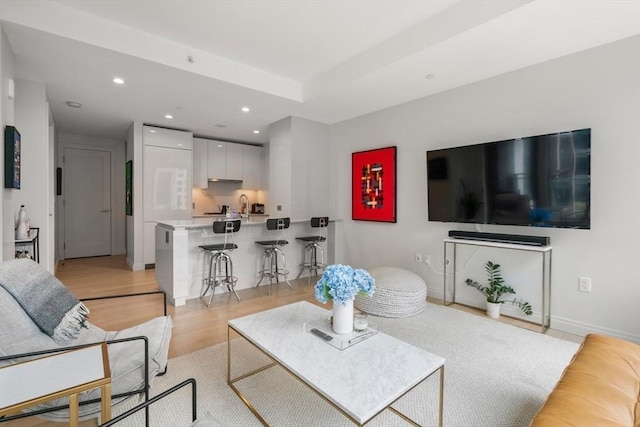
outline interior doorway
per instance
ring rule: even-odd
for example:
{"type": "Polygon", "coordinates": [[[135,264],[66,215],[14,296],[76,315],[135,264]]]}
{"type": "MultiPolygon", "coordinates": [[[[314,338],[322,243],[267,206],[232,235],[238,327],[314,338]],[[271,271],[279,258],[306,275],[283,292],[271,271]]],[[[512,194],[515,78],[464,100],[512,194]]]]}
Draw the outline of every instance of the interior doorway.
{"type": "Polygon", "coordinates": [[[64,236],[63,259],[111,255],[111,217],[112,213],[111,186],[111,152],[97,149],[89,149],[65,147],[63,157],[63,177],[64,236]]]}

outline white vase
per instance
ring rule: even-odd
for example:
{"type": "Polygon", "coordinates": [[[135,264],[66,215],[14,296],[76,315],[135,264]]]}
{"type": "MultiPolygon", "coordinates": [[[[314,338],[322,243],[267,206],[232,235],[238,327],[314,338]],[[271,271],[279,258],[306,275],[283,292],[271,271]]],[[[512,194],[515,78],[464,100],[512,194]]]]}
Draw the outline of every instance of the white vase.
{"type": "Polygon", "coordinates": [[[347,334],[353,332],[353,324],[354,302],[353,300],[348,301],[344,304],[341,303],[334,300],[333,303],[333,322],[332,326],[334,331],[338,334],[347,334]]]}
{"type": "Polygon", "coordinates": [[[27,214],[23,204],[21,205],[18,216],[18,221],[16,229],[16,240],[26,240],[28,237],[28,225],[27,214]]]}
{"type": "Polygon", "coordinates": [[[500,310],[501,304],[499,303],[492,303],[487,301],[486,305],[487,309],[487,316],[494,319],[498,319],[500,316],[500,310]]]}

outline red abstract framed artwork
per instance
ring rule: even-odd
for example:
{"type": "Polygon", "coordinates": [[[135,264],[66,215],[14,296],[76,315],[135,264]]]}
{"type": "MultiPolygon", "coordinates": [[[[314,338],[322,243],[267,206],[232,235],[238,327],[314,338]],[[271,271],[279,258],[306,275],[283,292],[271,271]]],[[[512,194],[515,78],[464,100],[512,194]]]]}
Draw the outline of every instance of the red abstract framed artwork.
{"type": "Polygon", "coordinates": [[[359,220],[385,222],[396,222],[396,146],[352,153],[352,220],[359,220]]]}

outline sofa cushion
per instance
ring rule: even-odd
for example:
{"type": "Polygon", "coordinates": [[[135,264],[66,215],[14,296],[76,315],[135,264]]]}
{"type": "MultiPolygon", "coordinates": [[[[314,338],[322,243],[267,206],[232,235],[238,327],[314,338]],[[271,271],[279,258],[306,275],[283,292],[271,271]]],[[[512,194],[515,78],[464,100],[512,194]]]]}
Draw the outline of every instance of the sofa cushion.
{"type": "Polygon", "coordinates": [[[638,414],[640,394],[640,346],[620,339],[601,335],[589,334],[586,338],[542,408],[530,424],[535,427],[544,426],[640,426],[640,414],[638,414]]]}

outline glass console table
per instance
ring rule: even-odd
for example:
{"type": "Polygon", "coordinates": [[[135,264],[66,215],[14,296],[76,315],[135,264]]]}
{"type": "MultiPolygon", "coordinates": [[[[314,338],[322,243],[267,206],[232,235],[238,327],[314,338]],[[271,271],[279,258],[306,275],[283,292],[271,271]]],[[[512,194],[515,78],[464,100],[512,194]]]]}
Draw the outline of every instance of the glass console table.
{"type": "Polygon", "coordinates": [[[542,303],[541,322],[540,320],[541,332],[545,332],[550,326],[551,281],[552,253],[552,246],[538,246],[522,244],[506,243],[487,241],[450,238],[444,239],[444,283],[444,306],[456,303],[456,250],[458,245],[468,245],[512,250],[530,252],[541,256],[542,279],[541,283],[542,303]],[[451,301],[447,301],[447,253],[448,247],[452,247],[453,253],[451,265],[452,271],[453,292],[451,301]]]}

